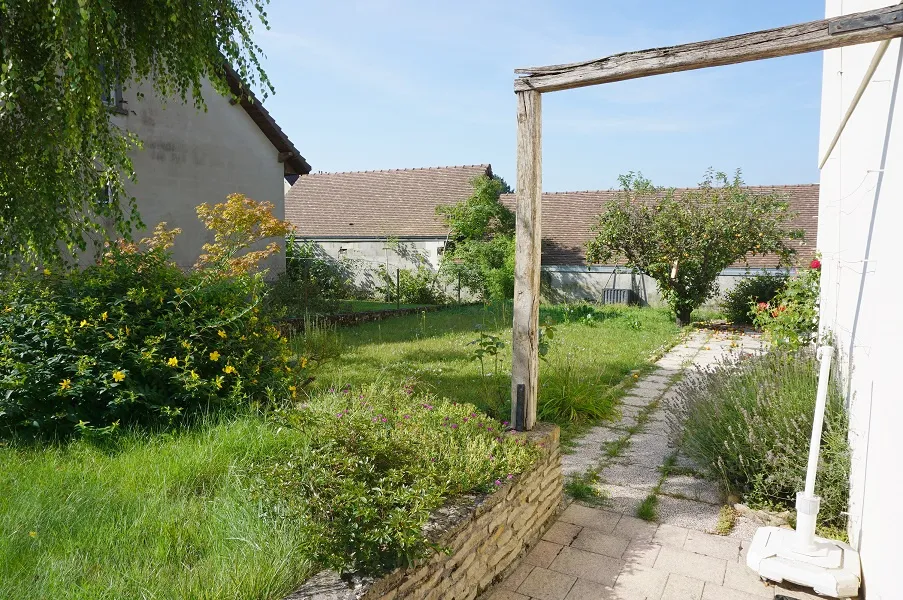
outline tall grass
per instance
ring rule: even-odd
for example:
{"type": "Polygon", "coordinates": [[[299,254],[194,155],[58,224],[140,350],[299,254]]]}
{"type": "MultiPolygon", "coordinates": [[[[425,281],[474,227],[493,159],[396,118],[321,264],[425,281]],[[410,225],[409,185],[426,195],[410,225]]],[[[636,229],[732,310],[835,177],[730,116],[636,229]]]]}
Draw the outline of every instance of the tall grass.
{"type": "MultiPolygon", "coordinates": [[[[712,477],[720,481],[726,492],[740,494],[752,506],[793,510],[796,492],[803,489],[817,388],[819,363],[810,349],[794,352],[773,351],[762,356],[729,358],[720,364],[686,379],[679,391],[680,399],[675,411],[674,432],[680,432],[682,449],[712,477]]],[[[815,492],[823,498],[819,517],[822,527],[844,528],[849,486],[850,455],[847,437],[847,418],[837,377],[832,376],[821,443],[821,454],[815,492]]]]}
{"type": "Polygon", "coordinates": [[[106,446],[83,441],[49,447],[0,447],[0,585],[0,598],[7,600],[53,598],[62,600],[228,598],[255,600],[282,598],[309,574],[312,565],[298,549],[302,540],[299,530],[289,524],[270,523],[260,518],[258,506],[249,499],[242,481],[244,471],[252,465],[303,441],[299,432],[271,428],[258,417],[248,416],[229,422],[211,422],[190,432],[157,434],[125,434],[106,446]]]}

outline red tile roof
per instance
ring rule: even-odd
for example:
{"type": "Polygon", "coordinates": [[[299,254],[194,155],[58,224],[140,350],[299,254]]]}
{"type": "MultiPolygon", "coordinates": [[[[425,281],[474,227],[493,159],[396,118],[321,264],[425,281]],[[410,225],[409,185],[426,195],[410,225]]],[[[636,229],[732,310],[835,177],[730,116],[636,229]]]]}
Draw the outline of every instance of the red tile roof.
{"type": "MultiPolygon", "coordinates": [[[[606,203],[619,197],[619,190],[602,190],[577,192],[543,193],[542,205],[543,265],[585,265],[585,245],[592,237],[591,228],[606,203]]],[[[746,188],[755,194],[777,193],[785,196],[790,205],[791,211],[797,213],[792,226],[804,229],[805,239],[792,241],[798,252],[796,261],[798,265],[807,264],[814,256],[817,232],[819,184],[777,186],[751,186],[746,188]]],[[[749,267],[768,268],[777,266],[777,256],[749,256],[749,267]]],[[[507,194],[502,197],[502,202],[512,208],[515,204],[514,194],[507,194]]],[[[732,266],[745,267],[746,263],[741,262],[732,266]]],[[[680,194],[681,189],[677,189],[675,193],[680,194]]]]}
{"type": "Polygon", "coordinates": [[[314,173],[299,177],[287,194],[285,200],[286,219],[295,226],[297,235],[304,237],[374,237],[397,236],[444,237],[448,230],[436,213],[437,205],[454,204],[469,197],[473,192],[471,181],[479,175],[491,175],[491,165],[480,165],[337,173],[314,173]]]}
{"type": "MultiPolygon", "coordinates": [[[[315,173],[299,177],[286,196],[286,218],[294,225],[299,236],[311,238],[334,237],[445,237],[447,229],[434,211],[439,204],[453,204],[466,198],[472,193],[471,179],[480,175],[491,174],[491,165],[484,165],[338,173],[315,173]]],[[[618,190],[543,193],[543,265],[584,265],[585,243],[592,238],[591,227],[605,204],[619,196],[618,190]]],[[[786,196],[796,217],[793,225],[804,229],[806,238],[793,242],[798,250],[798,264],[808,263],[814,255],[817,229],[819,185],[815,184],[779,186],[752,186],[747,189],[754,193],[778,193],[786,196]]],[[[775,256],[749,257],[751,267],[774,267],[778,261],[775,256]]],[[[515,201],[513,195],[503,195],[502,201],[513,209],[515,201]]]]}

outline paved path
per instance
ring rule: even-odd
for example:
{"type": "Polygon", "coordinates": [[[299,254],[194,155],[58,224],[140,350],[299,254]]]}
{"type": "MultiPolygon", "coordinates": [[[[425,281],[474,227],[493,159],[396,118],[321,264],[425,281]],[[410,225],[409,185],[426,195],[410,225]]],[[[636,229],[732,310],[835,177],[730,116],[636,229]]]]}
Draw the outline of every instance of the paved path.
{"type": "Polygon", "coordinates": [[[762,342],[751,335],[698,330],[659,360],[654,371],[639,380],[623,400],[621,421],[609,426],[595,427],[577,443],[573,453],[562,457],[564,474],[573,477],[592,473],[604,500],[604,509],[572,503],[512,574],[487,595],[485,600],[726,600],[774,599],[776,593],[802,600],[819,598],[799,590],[766,585],[745,566],[745,550],[757,525],[741,518],[728,536],[713,535],[723,501],[716,486],[694,475],[694,467],[670,442],[667,407],[676,401],[675,384],[681,377],[693,376],[691,366],[709,366],[730,351],[760,351],[762,342]],[[652,497],[657,498],[654,522],[635,517],[642,502],[652,497]]]}

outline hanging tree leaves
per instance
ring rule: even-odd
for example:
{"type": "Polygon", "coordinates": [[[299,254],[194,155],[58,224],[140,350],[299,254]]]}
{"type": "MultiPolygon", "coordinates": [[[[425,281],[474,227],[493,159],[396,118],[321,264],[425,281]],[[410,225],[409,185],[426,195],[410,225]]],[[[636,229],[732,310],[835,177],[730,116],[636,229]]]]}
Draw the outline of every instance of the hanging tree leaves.
{"type": "Polygon", "coordinates": [[[789,227],[794,215],[785,199],[776,194],[757,194],[744,187],[739,170],[732,179],[723,174],[708,171],[699,187],[676,195],[673,189],[658,188],[637,172],[619,177],[622,190],[620,198],[607,205],[592,229],[595,236],[587,245],[587,262],[592,263],[610,263],[613,258],[623,259],[627,265],[648,275],[655,280],[664,299],[675,312],[679,324],[688,324],[692,311],[717,292],[717,277],[726,268],[750,255],[775,255],[777,264],[789,265],[795,251],[788,241],[803,238],[803,230],[789,227]]]}
{"type": "Polygon", "coordinates": [[[111,232],[128,238],[133,226],[140,224],[134,199],[127,196],[123,184],[135,177],[128,152],[141,143],[136,137],[120,129],[111,118],[114,111],[105,99],[118,83],[125,87],[149,80],[158,96],[192,103],[200,109],[206,108],[201,92],[202,81],[209,80],[220,94],[230,93],[223,73],[228,62],[247,85],[261,89],[264,96],[273,89],[258,60],[262,50],[252,41],[252,27],[257,19],[266,28],[265,0],[0,0],[0,228],[0,263],[19,258],[31,262],[56,262],[69,252],[85,248],[86,235],[111,232]]]}

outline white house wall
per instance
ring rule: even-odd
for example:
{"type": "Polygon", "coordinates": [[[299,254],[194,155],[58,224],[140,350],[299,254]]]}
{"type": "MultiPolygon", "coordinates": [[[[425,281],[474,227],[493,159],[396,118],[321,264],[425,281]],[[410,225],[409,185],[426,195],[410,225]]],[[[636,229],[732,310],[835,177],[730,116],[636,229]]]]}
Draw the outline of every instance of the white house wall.
{"type": "MultiPolygon", "coordinates": [[[[899,381],[903,319],[900,304],[902,285],[898,265],[903,227],[903,112],[899,107],[901,48],[899,39],[894,40],[821,174],[818,244],[822,257],[821,330],[833,333],[843,357],[843,373],[848,384],[853,460],[849,533],[854,546],[860,549],[868,600],[903,599],[899,542],[902,535],[899,500],[903,491],[903,395],[899,381]]],[[[825,51],[821,119],[820,153],[824,153],[875,52],[877,44],[825,51]]],[[[886,6],[887,0],[827,0],[827,16],[831,17],[886,6]]]]}
{"type": "MultiPolygon", "coordinates": [[[[176,240],[173,257],[180,266],[187,267],[195,263],[204,243],[212,240],[196,216],[197,204],[223,202],[229,193],[240,192],[257,201],[268,201],[274,204],[276,217],[284,220],[284,167],[278,160],[278,152],[240,105],[232,105],[206,82],[203,89],[208,111],[200,111],[175,99],[163,104],[149,86],[124,90],[127,114],[114,117],[115,124],[136,134],[143,141],[143,148],[131,154],[138,180],[130,189],[137,199],[140,216],[150,232],[159,221],[182,228],[182,233],[176,240]],[[145,92],[144,99],[138,99],[137,91],[145,92]]],[[[270,260],[270,266],[279,269],[285,258],[281,256],[270,260]]],[[[139,238],[149,234],[137,232],[139,238]]]]}

